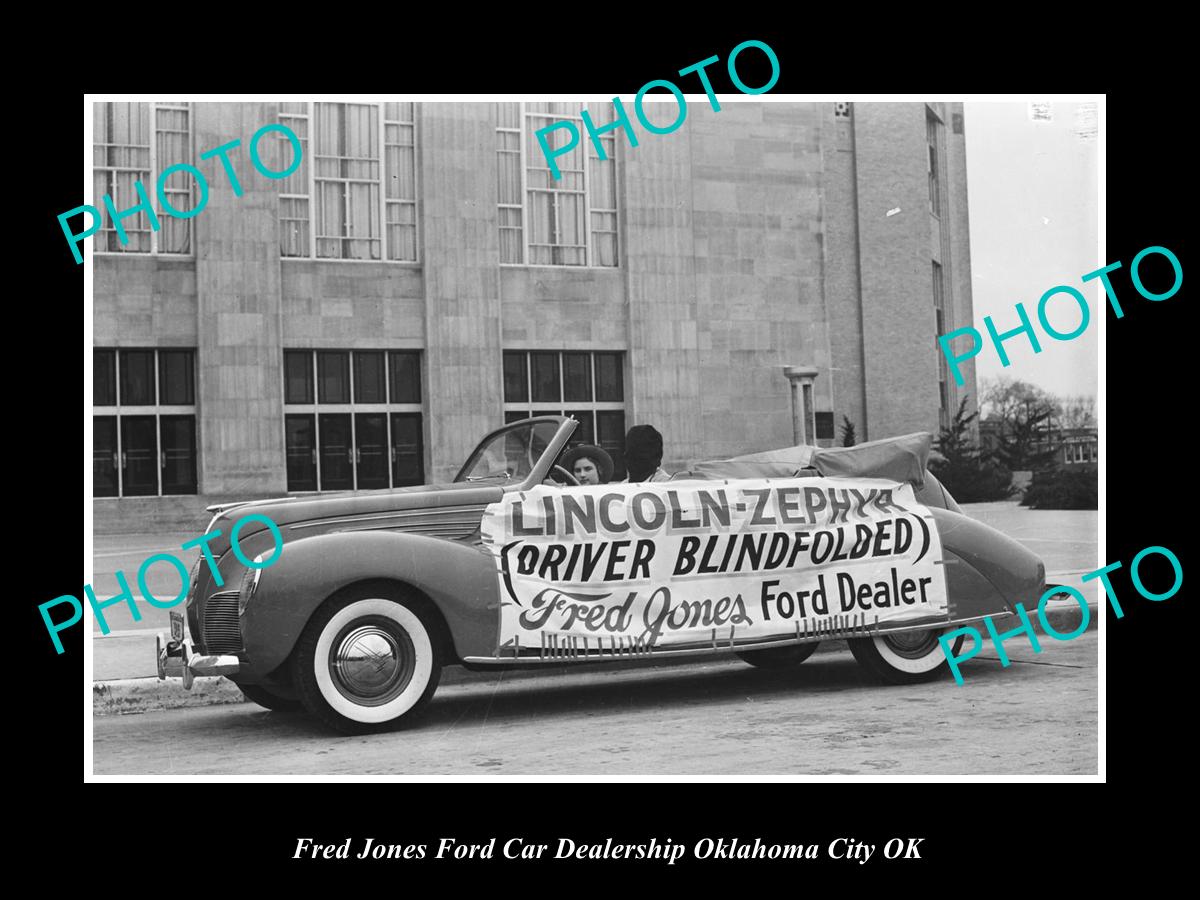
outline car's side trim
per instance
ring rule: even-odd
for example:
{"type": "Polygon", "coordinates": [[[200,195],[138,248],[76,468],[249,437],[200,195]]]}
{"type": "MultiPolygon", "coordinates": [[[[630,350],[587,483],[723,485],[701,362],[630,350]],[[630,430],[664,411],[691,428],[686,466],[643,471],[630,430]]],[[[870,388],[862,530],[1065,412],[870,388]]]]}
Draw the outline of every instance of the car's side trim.
{"type": "Polygon", "coordinates": [[[797,636],[773,639],[756,639],[739,641],[714,635],[710,642],[694,646],[685,645],[660,649],[632,643],[608,648],[584,646],[580,643],[549,643],[539,646],[513,648],[519,655],[495,656],[468,656],[463,658],[463,663],[485,665],[560,664],[564,662],[591,662],[621,658],[668,657],[689,656],[773,648],[830,640],[863,638],[908,631],[927,630],[933,627],[960,626],[964,623],[986,618],[982,616],[952,621],[946,618],[895,627],[881,628],[874,624],[850,621],[835,628],[802,633],[798,622],[797,636]]]}
{"type": "Polygon", "coordinates": [[[436,520],[439,524],[450,516],[465,517],[482,516],[486,505],[476,505],[474,506],[455,506],[438,509],[423,508],[390,512],[370,513],[326,519],[320,519],[288,525],[289,529],[294,530],[334,526],[342,524],[356,524],[371,521],[399,520],[421,518],[436,520]]]}

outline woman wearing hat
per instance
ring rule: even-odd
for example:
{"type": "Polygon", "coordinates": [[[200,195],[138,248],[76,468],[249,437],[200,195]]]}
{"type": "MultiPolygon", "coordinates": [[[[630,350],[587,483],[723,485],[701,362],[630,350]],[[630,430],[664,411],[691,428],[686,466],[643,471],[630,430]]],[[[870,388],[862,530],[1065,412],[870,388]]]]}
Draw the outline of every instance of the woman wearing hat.
{"type": "Polygon", "coordinates": [[[613,461],[607,452],[598,446],[583,444],[570,449],[561,457],[560,465],[574,476],[580,485],[606,484],[610,481],[613,471],[613,461]]]}

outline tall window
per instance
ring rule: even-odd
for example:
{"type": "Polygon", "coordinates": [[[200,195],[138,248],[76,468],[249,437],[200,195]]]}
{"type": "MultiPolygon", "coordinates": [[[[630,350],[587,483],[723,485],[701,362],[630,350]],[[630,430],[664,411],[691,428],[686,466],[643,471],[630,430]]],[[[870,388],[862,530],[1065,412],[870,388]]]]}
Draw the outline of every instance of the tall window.
{"type": "Polygon", "coordinates": [[[932,262],[932,291],[935,314],[935,355],[938,361],[939,401],[939,420],[941,428],[948,428],[950,420],[948,381],[949,381],[947,361],[937,342],[937,338],[945,334],[948,328],[945,309],[942,266],[936,262],[932,262]]]}
{"type": "Polygon", "coordinates": [[[940,183],[939,173],[940,141],[942,123],[932,111],[927,108],[926,113],[927,137],[927,165],[928,173],[930,210],[934,215],[941,216],[940,183]]]}
{"type": "MultiPolygon", "coordinates": [[[[501,263],[516,264],[615,267],[618,259],[616,166],[617,132],[607,132],[599,138],[606,158],[602,161],[584,126],[577,103],[497,103],[497,137],[498,201],[501,263]],[[581,136],[574,150],[555,158],[562,177],[555,181],[536,137],[536,131],[557,122],[571,122],[581,136]]],[[[595,126],[602,126],[613,119],[613,104],[598,103],[587,106],[595,126]]],[[[565,128],[548,134],[554,148],[567,138],[565,128]]]]}
{"type": "Polygon", "coordinates": [[[284,350],[286,459],[289,491],[362,490],[424,484],[420,355],[419,351],[284,350]]]}
{"type": "MultiPolygon", "coordinates": [[[[166,214],[160,206],[156,189],[159,172],[177,163],[194,164],[191,143],[189,106],[185,103],[98,102],[93,105],[94,165],[93,205],[102,210],[102,226],[96,237],[95,250],[102,252],[191,254],[191,219],[182,219],[166,214]],[[137,181],[142,183],[145,193],[156,213],[160,226],[158,231],[152,230],[149,217],[143,210],[121,220],[129,242],[123,244],[102,203],[104,194],[109,194],[118,213],[136,206],[142,201],[134,188],[137,181]]],[[[181,211],[192,209],[195,203],[192,178],[184,172],[174,172],[165,182],[163,192],[170,206],[181,211]]]]}
{"type": "Polygon", "coordinates": [[[571,437],[570,446],[584,443],[595,444],[606,450],[614,459],[614,481],[626,477],[623,457],[625,429],[623,370],[623,354],[618,352],[554,351],[507,351],[503,354],[505,423],[539,415],[573,415],[580,423],[571,437]]]}
{"type": "Polygon", "coordinates": [[[98,349],[93,350],[94,368],[93,391],[93,480],[95,496],[124,497],[197,493],[196,427],[194,375],[194,349],[98,349]]]}
{"type": "MultiPolygon", "coordinates": [[[[417,261],[415,138],[414,104],[410,103],[359,104],[349,103],[291,103],[281,103],[279,119],[301,138],[304,161],[282,184],[280,192],[281,256],[335,259],[417,261]]],[[[287,136],[279,132],[276,143],[288,159],[287,136]]]]}

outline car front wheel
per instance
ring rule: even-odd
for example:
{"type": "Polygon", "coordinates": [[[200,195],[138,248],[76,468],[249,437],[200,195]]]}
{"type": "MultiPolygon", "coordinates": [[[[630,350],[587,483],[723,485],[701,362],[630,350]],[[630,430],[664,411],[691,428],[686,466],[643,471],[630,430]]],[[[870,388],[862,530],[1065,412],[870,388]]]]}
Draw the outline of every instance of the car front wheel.
{"type": "Polygon", "coordinates": [[[313,714],[342,733],[357,734],[384,730],[413,715],[432,697],[440,678],[441,653],[427,614],[395,592],[374,589],[331,598],[312,617],[297,644],[292,671],[304,706],[313,714]]]}
{"type": "MultiPolygon", "coordinates": [[[[849,647],[856,660],[876,678],[891,684],[913,684],[938,678],[949,666],[938,637],[949,629],[906,631],[848,640],[849,647]]],[[[965,637],[965,633],[957,637],[952,649],[957,656],[965,637]]]]}

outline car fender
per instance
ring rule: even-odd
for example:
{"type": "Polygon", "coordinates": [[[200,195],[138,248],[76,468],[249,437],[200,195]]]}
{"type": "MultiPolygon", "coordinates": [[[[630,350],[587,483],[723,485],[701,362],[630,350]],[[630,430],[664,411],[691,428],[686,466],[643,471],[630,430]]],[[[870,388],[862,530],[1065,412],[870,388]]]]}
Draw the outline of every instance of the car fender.
{"type": "Polygon", "coordinates": [[[1020,543],[989,526],[960,513],[945,509],[929,508],[941,539],[946,570],[950,618],[955,621],[1013,612],[1018,601],[1028,610],[1035,609],[1045,586],[1045,567],[1039,557],[1020,543]]]}
{"type": "Polygon", "coordinates": [[[453,541],[419,535],[381,531],[358,531],[319,535],[286,544],[278,560],[261,574],[257,588],[240,616],[246,663],[241,674],[256,679],[274,670],[287,659],[313,613],[330,596],[348,585],[375,580],[388,580],[404,583],[426,594],[446,620],[456,656],[493,655],[499,630],[498,583],[493,557],[478,543],[453,541]]]}

